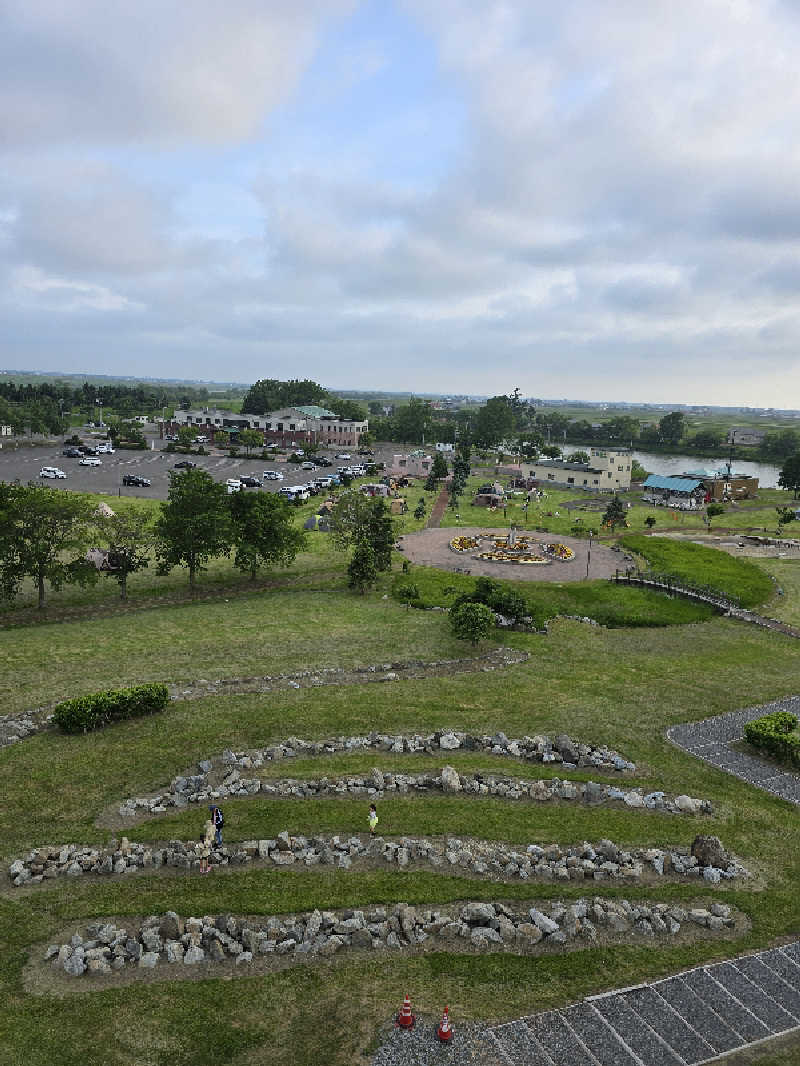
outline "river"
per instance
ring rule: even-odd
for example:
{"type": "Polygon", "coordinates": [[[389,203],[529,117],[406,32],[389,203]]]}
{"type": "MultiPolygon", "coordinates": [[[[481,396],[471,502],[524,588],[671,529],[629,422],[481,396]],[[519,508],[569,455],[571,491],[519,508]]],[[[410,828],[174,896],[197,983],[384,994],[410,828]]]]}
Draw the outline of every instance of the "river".
{"type": "MultiPolygon", "coordinates": [[[[726,469],[726,460],[710,458],[696,455],[661,455],[633,450],[633,457],[650,473],[665,475],[678,475],[684,472],[702,470],[714,471],[726,469]]],[[[776,489],[780,468],[773,465],[735,459],[732,464],[732,472],[759,477],[759,487],[776,489]]]]}

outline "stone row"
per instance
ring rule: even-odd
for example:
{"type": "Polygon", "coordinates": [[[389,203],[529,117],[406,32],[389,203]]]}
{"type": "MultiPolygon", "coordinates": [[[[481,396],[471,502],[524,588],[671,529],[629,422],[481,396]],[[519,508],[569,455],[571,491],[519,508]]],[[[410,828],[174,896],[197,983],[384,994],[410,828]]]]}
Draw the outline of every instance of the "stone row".
{"type": "MultiPolygon", "coordinates": [[[[275,838],[212,847],[211,866],[244,865],[258,860],[275,865],[329,865],[348,870],[354,863],[385,862],[403,869],[414,863],[446,870],[463,870],[472,875],[506,880],[535,878],[553,881],[586,880],[613,880],[636,881],[645,877],[664,876],[701,879],[713,884],[749,876],[748,871],[727,853],[717,837],[697,836],[690,847],[624,849],[609,840],[563,847],[559,844],[516,846],[494,842],[449,837],[441,841],[406,836],[393,843],[381,837],[291,836],[284,830],[275,838]]],[[[118,847],[105,849],[71,844],[38,848],[10,864],[9,875],[14,885],[37,884],[60,876],[111,875],[165,867],[192,869],[200,865],[197,843],[171,840],[165,847],[130,842],[124,836],[118,847]]]]}
{"type": "Polygon", "coordinates": [[[438,773],[407,774],[386,772],[376,768],[366,775],[309,779],[263,779],[243,776],[238,768],[231,768],[219,783],[212,784],[207,774],[174,777],[169,791],[147,797],[130,797],[118,809],[119,816],[127,818],[162,814],[171,809],[262,794],[270,797],[293,798],[312,798],[322,796],[364,796],[377,800],[392,794],[406,794],[415,792],[491,796],[511,800],[558,801],[577,801],[593,805],[616,804],[632,809],[646,809],[671,814],[712,814],[713,806],[710,801],[685,795],[671,796],[660,790],[646,792],[640,788],[624,789],[614,785],[555,778],[531,780],[484,773],[460,774],[451,766],[446,766],[438,773]]]}
{"type": "Polygon", "coordinates": [[[563,945],[575,940],[593,944],[600,935],[621,940],[675,937],[684,925],[710,933],[720,933],[736,925],[731,907],[718,903],[692,910],[666,903],[639,903],[597,897],[564,903],[550,902],[547,913],[535,907],[509,906],[500,902],[471,902],[435,908],[399,904],[362,910],[321,911],[257,920],[226,915],[183,918],[173,911],[148,917],[136,928],[121,927],[109,922],[93,922],[65,943],[49,945],[43,959],[72,977],[135,969],[151,969],[162,964],[189,966],[233,960],[237,966],[246,966],[259,956],[330,957],[348,949],[373,950],[398,950],[443,944],[486,951],[527,952],[539,945],[563,945]]]}

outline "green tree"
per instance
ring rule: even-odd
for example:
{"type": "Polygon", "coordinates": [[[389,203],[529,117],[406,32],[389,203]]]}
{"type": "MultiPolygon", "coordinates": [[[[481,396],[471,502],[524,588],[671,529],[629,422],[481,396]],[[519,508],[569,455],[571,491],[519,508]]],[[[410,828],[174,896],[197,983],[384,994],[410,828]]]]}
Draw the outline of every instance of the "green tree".
{"type": "Polygon", "coordinates": [[[430,430],[432,419],[431,406],[429,402],[412,397],[407,405],[398,406],[393,417],[395,438],[402,442],[423,443],[426,435],[430,436],[430,430]]]}
{"type": "Polygon", "coordinates": [[[474,645],[487,637],[494,627],[494,612],[483,603],[465,602],[452,608],[450,614],[450,622],[453,633],[459,639],[468,640],[474,645]]]}
{"type": "Polygon", "coordinates": [[[247,494],[243,492],[236,492],[229,497],[235,553],[234,564],[237,568],[249,574],[254,581],[258,571],[261,567],[289,566],[306,543],[305,533],[295,526],[290,505],[282,496],[270,493],[247,494]]]}
{"type": "Polygon", "coordinates": [[[584,464],[588,464],[590,458],[588,453],[584,451],[577,451],[570,454],[566,457],[568,462],[584,464]]]}
{"type": "Polygon", "coordinates": [[[178,439],[177,443],[181,447],[187,448],[191,447],[195,434],[195,428],[189,425],[183,425],[178,428],[178,439]]]}
{"type": "Polygon", "coordinates": [[[428,475],[424,484],[425,491],[430,492],[435,492],[437,489],[437,480],[432,470],[428,475]]]}
{"type": "Polygon", "coordinates": [[[363,594],[373,585],[377,577],[377,570],[374,553],[369,544],[365,542],[361,542],[355,545],[352,557],[347,569],[349,587],[355,589],[363,594]]]}
{"type": "Polygon", "coordinates": [[[219,430],[215,432],[213,440],[215,445],[219,447],[226,447],[230,442],[230,433],[223,430],[219,430]]]}
{"type": "Polygon", "coordinates": [[[679,411],[674,411],[660,419],[658,426],[659,439],[664,443],[674,445],[679,444],[685,433],[685,417],[683,413],[679,411]]]}
{"type": "Polygon", "coordinates": [[[373,551],[377,571],[387,571],[391,569],[392,553],[395,541],[395,535],[394,526],[390,512],[383,498],[378,498],[371,501],[372,505],[369,512],[365,539],[373,551]]]}
{"type": "Polygon", "coordinates": [[[367,412],[365,408],[355,400],[345,397],[338,396],[334,394],[328,394],[324,405],[341,419],[357,421],[365,421],[367,417],[367,412]]]}
{"type": "Polygon", "coordinates": [[[373,554],[373,563],[378,571],[391,570],[391,555],[395,538],[394,527],[390,513],[383,498],[371,499],[356,491],[348,491],[339,496],[330,515],[330,525],[332,540],[337,550],[346,550],[353,545],[368,544],[373,554]]]}
{"type": "Polygon", "coordinates": [[[111,567],[109,574],[117,580],[120,588],[120,597],[123,602],[127,600],[127,583],[129,575],[149,566],[149,559],[155,543],[154,520],[151,512],[137,507],[132,507],[113,514],[102,515],[98,520],[98,527],[108,543],[108,560],[111,567]]]}
{"type": "Polygon", "coordinates": [[[614,495],[609,503],[603,516],[602,523],[614,530],[617,525],[623,524],[626,520],[626,511],[624,505],[618,496],[614,495]]]}
{"type": "Polygon", "coordinates": [[[779,473],[778,487],[793,491],[793,498],[798,500],[798,493],[800,493],[800,450],[786,459],[779,473]]]}
{"type": "Polygon", "coordinates": [[[642,481],[646,479],[648,475],[648,471],[635,459],[632,459],[631,464],[631,481],[642,481]]]}
{"type": "Polygon", "coordinates": [[[765,457],[777,460],[787,458],[800,451],[800,435],[794,429],[786,429],[781,431],[767,434],[760,448],[760,454],[765,457]]]}
{"type": "Polygon", "coordinates": [[[206,568],[205,564],[211,559],[221,555],[229,555],[233,540],[232,523],[225,486],[214,481],[207,471],[196,469],[170,472],[168,498],[161,508],[161,514],[156,523],[158,573],[165,574],[178,564],[188,567],[190,591],[194,597],[197,574],[206,568]]]}
{"type": "Polygon", "coordinates": [[[562,455],[560,446],[550,444],[552,445],[544,445],[541,450],[541,454],[548,458],[556,459],[562,455]]]}
{"type": "Polygon", "coordinates": [[[650,529],[654,527],[656,523],[656,517],[652,515],[648,515],[644,520],[644,524],[650,529]]]}
{"type": "Polygon", "coordinates": [[[416,520],[421,520],[425,517],[426,513],[426,508],[424,500],[420,500],[419,504],[418,504],[413,513],[416,520]]]}
{"type": "Polygon", "coordinates": [[[715,449],[720,447],[724,440],[725,436],[721,430],[709,429],[705,429],[699,431],[688,438],[686,442],[687,446],[700,450],[707,449],[715,449]]]}
{"type": "Polygon", "coordinates": [[[292,407],[312,405],[323,405],[328,398],[326,388],[308,379],[283,381],[275,379],[262,379],[255,382],[250,388],[242,403],[241,410],[243,414],[254,413],[259,415],[286,407],[292,407]]]}
{"type": "Polygon", "coordinates": [[[46,607],[46,585],[57,591],[66,583],[90,584],[97,579],[97,570],[84,556],[90,545],[97,518],[96,506],[86,497],[29,483],[25,485],[3,485],[0,494],[0,589],[6,599],[13,600],[17,595],[21,581],[30,576],[37,588],[39,609],[46,607]]]}
{"type": "Polygon", "coordinates": [[[238,437],[238,443],[245,448],[246,454],[249,456],[252,449],[261,447],[264,442],[263,436],[259,431],[249,428],[241,431],[238,437]]]}
{"type": "Polygon", "coordinates": [[[445,479],[448,475],[448,464],[442,453],[437,451],[434,456],[433,461],[433,465],[431,469],[431,474],[438,480],[445,479]]]}
{"type": "Polygon", "coordinates": [[[418,586],[410,582],[405,582],[397,586],[395,593],[399,601],[406,604],[407,610],[409,609],[412,602],[419,599],[420,593],[418,586]]]}
{"type": "Polygon", "coordinates": [[[485,448],[492,448],[508,437],[513,435],[515,419],[511,400],[506,396],[496,396],[489,399],[483,407],[479,409],[475,417],[473,428],[473,438],[478,445],[485,448]]]}

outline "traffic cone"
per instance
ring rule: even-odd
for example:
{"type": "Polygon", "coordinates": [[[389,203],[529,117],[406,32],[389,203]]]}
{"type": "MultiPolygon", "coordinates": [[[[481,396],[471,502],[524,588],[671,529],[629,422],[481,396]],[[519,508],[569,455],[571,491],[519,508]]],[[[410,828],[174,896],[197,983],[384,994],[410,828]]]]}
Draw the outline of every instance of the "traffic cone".
{"type": "Polygon", "coordinates": [[[416,1017],[412,1014],[409,994],[406,993],[402,1009],[396,1018],[396,1025],[401,1028],[410,1029],[415,1025],[416,1017]]]}
{"type": "Polygon", "coordinates": [[[450,1024],[449,1017],[449,1007],[445,1006],[442,1020],[436,1034],[438,1039],[442,1042],[449,1042],[453,1037],[453,1030],[450,1024]]]}

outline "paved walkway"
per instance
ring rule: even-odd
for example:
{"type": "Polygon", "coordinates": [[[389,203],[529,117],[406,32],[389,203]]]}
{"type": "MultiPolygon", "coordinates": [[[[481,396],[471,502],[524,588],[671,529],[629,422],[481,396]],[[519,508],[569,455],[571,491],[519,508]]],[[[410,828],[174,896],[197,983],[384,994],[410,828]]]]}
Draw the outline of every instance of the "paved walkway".
{"type": "Polygon", "coordinates": [[[447,506],[449,497],[447,487],[442,487],[431,511],[426,528],[438,528],[447,506]]]}
{"type": "Polygon", "coordinates": [[[745,725],[751,720],[776,711],[788,711],[800,717],[800,695],[764,705],[731,712],[697,722],[678,725],[667,731],[667,738],[678,747],[710,764],[790,802],[800,806],[800,775],[787,770],[780,770],[774,764],[731,748],[730,744],[743,738],[745,725]]]}

